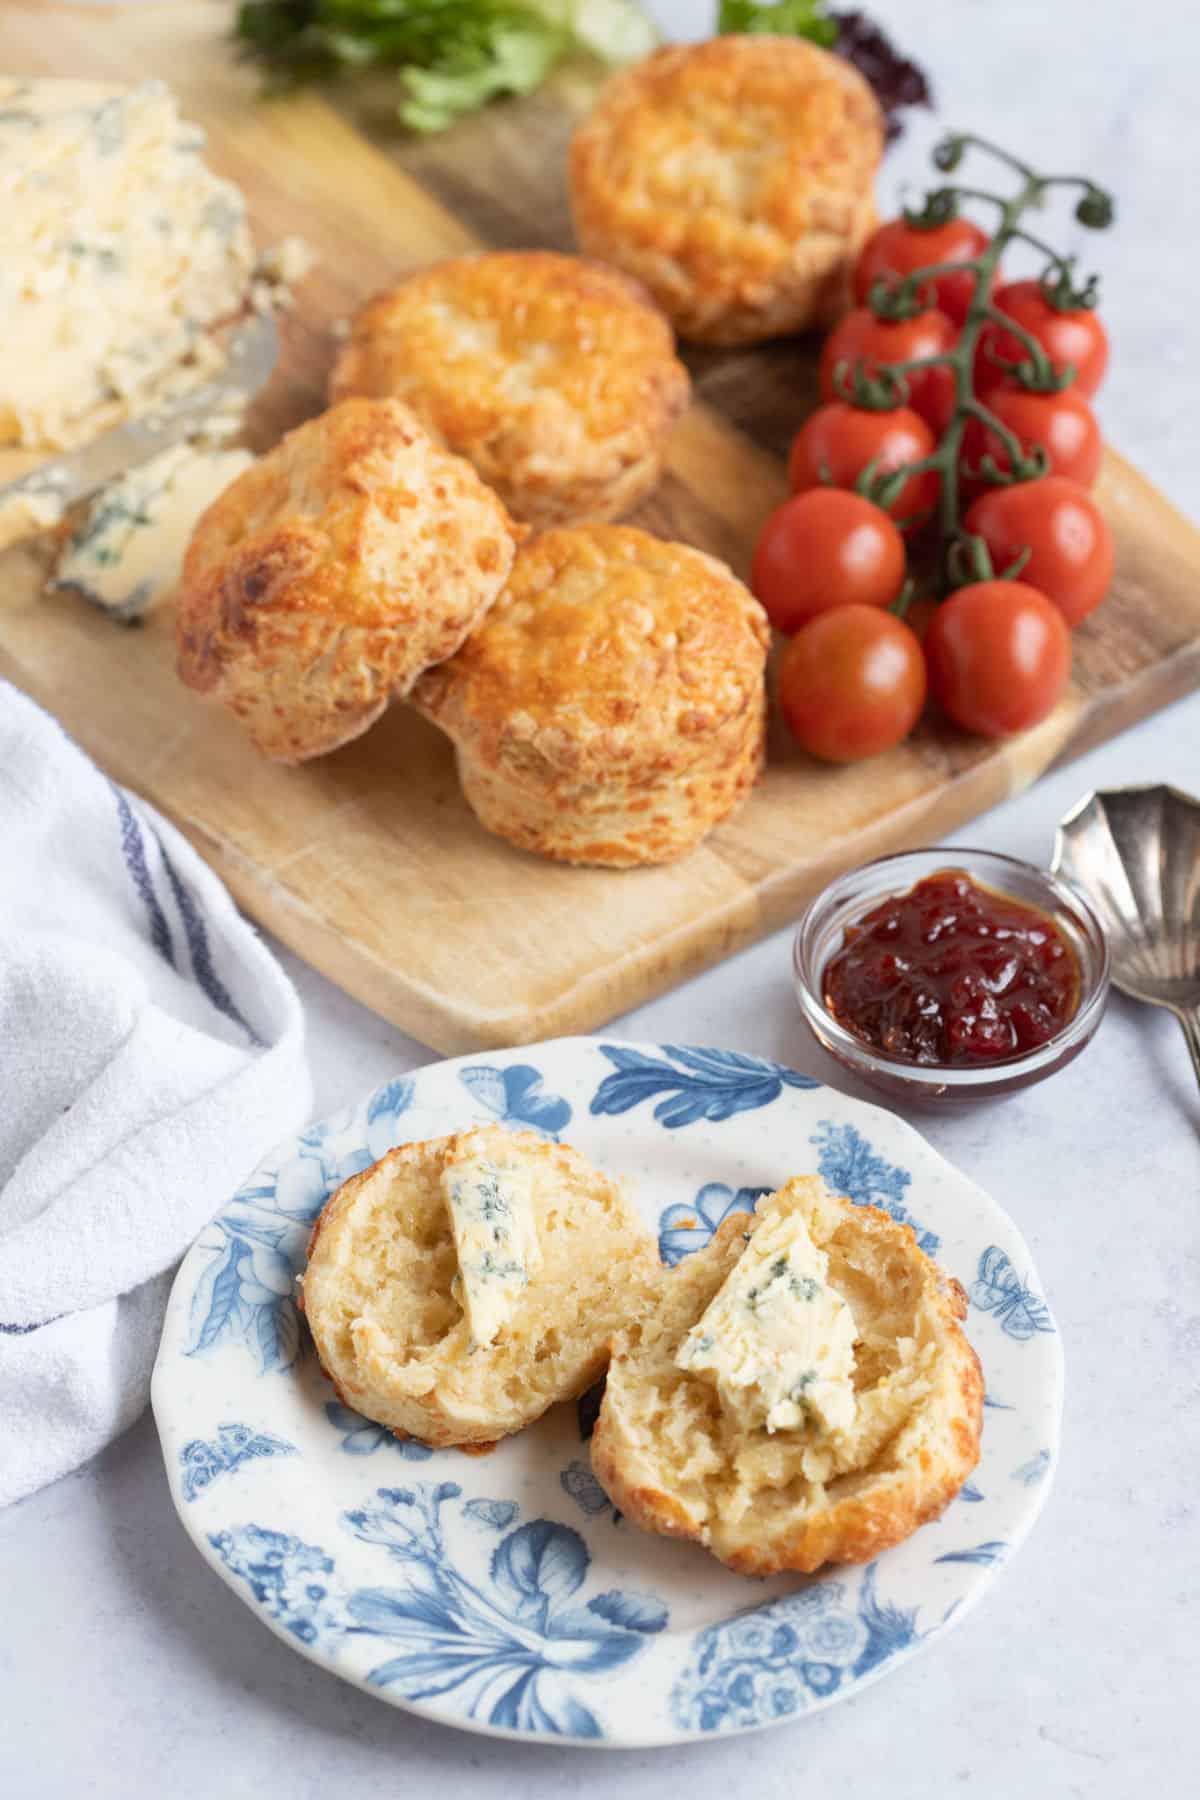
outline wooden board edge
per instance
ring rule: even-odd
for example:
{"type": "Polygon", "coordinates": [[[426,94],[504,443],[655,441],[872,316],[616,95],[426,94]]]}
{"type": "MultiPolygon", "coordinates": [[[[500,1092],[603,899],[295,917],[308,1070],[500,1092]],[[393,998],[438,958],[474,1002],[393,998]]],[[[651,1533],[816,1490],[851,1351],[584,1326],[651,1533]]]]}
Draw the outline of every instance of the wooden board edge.
{"type": "MultiPolygon", "coordinates": [[[[294,892],[264,878],[264,873],[215,841],[197,823],[175,813],[172,820],[223,878],[240,905],[328,979],[408,1035],[446,1055],[494,1050],[597,1029],[795,921],[802,906],[848,865],[842,846],[833,845],[828,856],[740,892],[649,946],[636,946],[545,1004],[484,1016],[429,992],[415,975],[347,943],[325,919],[294,892]]],[[[950,786],[917,796],[908,806],[879,820],[856,845],[855,861],[929,842],[1027,787],[1054,761],[1075,725],[1080,703],[1072,698],[1038,729],[960,775],[950,786]]],[[[780,980],[791,979],[781,961],[780,980]]]]}
{"type": "Polygon", "coordinates": [[[225,884],[241,908],[323,976],[408,1035],[446,1055],[506,1048],[561,1035],[588,1031],[666,991],[761,938],[763,929],[757,895],[747,888],[720,907],[657,938],[652,946],[639,945],[579,979],[573,986],[543,1004],[484,1013],[470,1003],[457,1007],[446,994],[427,988],[417,972],[378,957],[340,935],[336,927],[294,891],[274,882],[240,854],[215,841],[201,824],[174,810],[162,809],[225,884]]]}

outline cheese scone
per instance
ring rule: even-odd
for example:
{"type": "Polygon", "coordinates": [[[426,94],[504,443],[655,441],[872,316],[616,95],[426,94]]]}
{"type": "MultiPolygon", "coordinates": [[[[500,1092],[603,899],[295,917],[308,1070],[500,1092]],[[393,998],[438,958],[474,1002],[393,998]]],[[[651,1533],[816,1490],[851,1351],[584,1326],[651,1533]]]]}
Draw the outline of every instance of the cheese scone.
{"type": "Polygon", "coordinates": [[[612,1336],[631,1310],[646,1303],[658,1265],[653,1239],[621,1190],[571,1147],[492,1125],[441,1139],[404,1145],[343,1185],[324,1207],[311,1236],[302,1305],[323,1367],[346,1404],[397,1433],[437,1446],[488,1444],[525,1427],[557,1402],[579,1396],[603,1373],[612,1336]]]}
{"type": "Polygon", "coordinates": [[[882,114],[867,81],[846,60],[793,37],[732,34],[694,45],[669,46],[609,78],[570,147],[570,186],[577,238],[584,253],[611,261],[644,284],[685,339],[718,345],[746,344],[828,322],[849,304],[849,275],[855,257],[874,221],[873,184],[884,146],[882,114]]]}
{"type": "Polygon", "coordinates": [[[534,249],[464,255],[419,271],[370,301],[357,313],[330,376],[330,398],[391,396],[406,401],[440,443],[469,459],[517,518],[540,526],[616,517],[634,508],[659,480],[667,436],[688,402],[689,382],[667,321],[643,290],[617,271],[581,258],[534,249]]]}
{"type": "Polygon", "coordinates": [[[731,1568],[755,1576],[870,1560],[943,1511],[978,1461],[984,1387],[978,1359],[958,1325],[966,1311],[966,1295],[918,1248],[912,1228],[830,1194],[818,1177],[798,1177],[759,1203],[756,1213],[731,1216],[706,1246],[663,1275],[655,1302],[617,1335],[591,1451],[595,1473],[621,1513],[649,1531],[699,1541],[731,1568]]]}
{"type": "Polygon", "coordinates": [[[411,702],[454,740],[464,794],[483,826],[524,849],[570,863],[623,867],[667,861],[688,851],[744,798],[759,774],[764,754],[766,706],[764,672],[769,633],[763,608],[723,564],[695,549],[614,524],[548,530],[521,547],[503,595],[460,652],[417,684],[411,702]]]}
{"type": "Polygon", "coordinates": [[[186,684],[226,704],[266,756],[288,763],[330,752],[361,733],[428,668],[455,652],[497,596],[509,572],[521,530],[467,462],[434,443],[409,409],[398,401],[353,399],[299,426],[227,487],[199,518],[185,556],[176,615],[179,675],[186,684]]]}

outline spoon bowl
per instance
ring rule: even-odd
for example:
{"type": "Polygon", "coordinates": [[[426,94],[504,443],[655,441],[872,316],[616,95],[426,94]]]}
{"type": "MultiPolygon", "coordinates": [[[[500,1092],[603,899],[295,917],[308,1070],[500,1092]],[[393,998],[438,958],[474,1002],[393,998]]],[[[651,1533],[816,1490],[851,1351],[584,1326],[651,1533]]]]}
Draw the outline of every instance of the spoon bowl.
{"type": "Polygon", "coordinates": [[[1057,835],[1052,869],[1084,891],[1100,917],[1109,939],[1113,982],[1130,998],[1174,1011],[1183,1027],[1200,1081],[1200,800],[1161,783],[1099,792],[1087,796],[1062,820],[1057,835]]]}

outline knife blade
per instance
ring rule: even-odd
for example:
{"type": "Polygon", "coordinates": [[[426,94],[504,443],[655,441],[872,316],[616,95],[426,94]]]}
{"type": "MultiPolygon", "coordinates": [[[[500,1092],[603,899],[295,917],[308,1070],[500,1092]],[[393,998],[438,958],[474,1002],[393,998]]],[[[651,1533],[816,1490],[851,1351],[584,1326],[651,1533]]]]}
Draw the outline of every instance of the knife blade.
{"type": "Polygon", "coordinates": [[[150,415],[125,421],[78,450],[44,464],[24,476],[0,488],[0,514],[13,501],[42,499],[68,506],[189,436],[211,417],[228,408],[230,402],[251,396],[263,386],[277,361],[279,343],[278,329],[273,315],[262,312],[237,329],[231,336],[227,361],[216,378],[150,415]]]}

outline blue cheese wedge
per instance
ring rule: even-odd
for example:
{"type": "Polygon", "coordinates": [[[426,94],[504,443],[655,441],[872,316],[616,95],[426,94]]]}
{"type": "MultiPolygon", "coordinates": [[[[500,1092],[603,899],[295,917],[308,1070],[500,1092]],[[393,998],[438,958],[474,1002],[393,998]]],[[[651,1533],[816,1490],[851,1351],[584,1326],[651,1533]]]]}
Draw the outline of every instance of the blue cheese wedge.
{"type": "Polygon", "coordinates": [[[188,541],[200,514],[255,458],[244,449],[210,450],[183,444],[174,446],[104,488],[92,502],[85,517],[61,555],[51,581],[52,588],[77,592],[115,617],[129,621],[141,618],[177,586],[188,541]]]}
{"type": "Polygon", "coordinates": [[[849,1305],[828,1282],[828,1257],[812,1240],[800,1215],[783,1212],[763,1216],[717,1295],[685,1337],[676,1356],[677,1367],[713,1381],[723,1409],[746,1429],[765,1428],[769,1433],[816,1428],[830,1433],[847,1431],[854,1423],[856,1403],[852,1382],[856,1325],[849,1305]]]}
{"type": "Polygon", "coordinates": [[[70,446],[154,400],[190,361],[201,374],[213,344],[208,328],[240,310],[252,283],[255,255],[241,192],[206,168],[203,131],[181,119],[169,90],[156,80],[125,88],[72,80],[0,79],[0,432],[0,441],[50,448],[70,446]]]}
{"type": "Polygon", "coordinates": [[[469,1138],[463,1150],[449,1155],[442,1173],[442,1184],[450,1216],[459,1268],[453,1289],[466,1315],[472,1349],[489,1346],[511,1319],[514,1308],[541,1262],[531,1173],[490,1144],[487,1152],[471,1149],[469,1138]]]}

